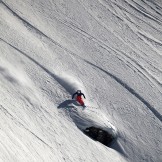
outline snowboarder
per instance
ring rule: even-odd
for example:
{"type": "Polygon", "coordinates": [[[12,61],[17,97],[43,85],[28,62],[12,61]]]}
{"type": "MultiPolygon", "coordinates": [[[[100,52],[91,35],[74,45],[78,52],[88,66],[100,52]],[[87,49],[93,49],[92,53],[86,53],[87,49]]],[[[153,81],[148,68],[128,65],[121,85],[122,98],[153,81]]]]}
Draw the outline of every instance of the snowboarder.
{"type": "Polygon", "coordinates": [[[82,90],[76,90],[78,91],[74,93],[72,97],[72,100],[75,96],[76,94],[76,97],[77,103],[78,101],[81,106],[85,106],[84,102],[82,98],[82,95],[86,100],[85,95],[80,91],[82,90]]]}

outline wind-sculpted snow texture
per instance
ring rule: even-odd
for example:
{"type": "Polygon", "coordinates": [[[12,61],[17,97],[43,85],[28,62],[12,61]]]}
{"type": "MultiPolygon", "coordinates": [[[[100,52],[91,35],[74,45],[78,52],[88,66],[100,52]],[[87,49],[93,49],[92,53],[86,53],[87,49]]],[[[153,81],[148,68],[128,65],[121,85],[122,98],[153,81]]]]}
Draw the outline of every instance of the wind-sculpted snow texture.
{"type": "Polygon", "coordinates": [[[162,116],[162,2],[158,0],[92,0],[46,0],[27,0],[23,1],[19,0],[1,0],[0,3],[0,161],[7,162],[27,162],[43,161],[52,162],[107,162],[111,161],[116,162],[162,162],[162,116]],[[85,128],[93,126],[99,127],[114,135],[116,139],[109,148],[98,142],[91,139],[82,132],[85,128]],[[85,103],[87,107],[83,109],[70,97],[77,89],[81,89],[86,96],[85,103]]]}

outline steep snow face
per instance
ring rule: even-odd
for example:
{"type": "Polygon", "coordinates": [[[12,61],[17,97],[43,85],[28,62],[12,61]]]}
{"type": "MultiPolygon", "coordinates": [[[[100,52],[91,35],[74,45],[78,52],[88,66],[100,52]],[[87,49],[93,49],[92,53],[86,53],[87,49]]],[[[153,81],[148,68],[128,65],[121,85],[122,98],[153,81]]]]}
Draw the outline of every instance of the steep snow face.
{"type": "Polygon", "coordinates": [[[118,162],[126,161],[135,162],[162,162],[162,157],[162,83],[162,2],[157,0],[152,1],[142,0],[92,0],[75,0],[57,0],[53,1],[49,0],[37,0],[33,1],[27,0],[23,1],[19,0],[2,0],[0,3],[0,140],[0,161],[6,162],[10,161],[33,161],[80,162],[84,161],[89,162],[93,161],[105,162],[109,161],[118,162]],[[99,126],[113,133],[117,138],[110,149],[98,142],[94,141],[82,133],[81,129],[92,125],[99,126]],[[71,111],[69,103],[73,103],[71,96],[77,89],[81,89],[86,96],[85,104],[88,106],[83,110],[80,106],[76,106],[75,111],[71,111]]]}

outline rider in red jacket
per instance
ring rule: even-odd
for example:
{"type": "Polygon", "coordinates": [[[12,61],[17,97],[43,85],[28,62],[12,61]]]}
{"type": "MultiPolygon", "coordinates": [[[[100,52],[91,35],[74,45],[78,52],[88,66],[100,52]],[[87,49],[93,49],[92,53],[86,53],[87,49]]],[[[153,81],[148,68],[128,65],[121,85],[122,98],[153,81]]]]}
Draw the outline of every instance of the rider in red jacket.
{"type": "Polygon", "coordinates": [[[84,106],[84,102],[82,98],[82,95],[86,100],[85,95],[80,91],[82,90],[76,90],[78,91],[74,93],[72,97],[72,100],[75,96],[76,94],[76,100],[81,104],[79,105],[84,106]]]}

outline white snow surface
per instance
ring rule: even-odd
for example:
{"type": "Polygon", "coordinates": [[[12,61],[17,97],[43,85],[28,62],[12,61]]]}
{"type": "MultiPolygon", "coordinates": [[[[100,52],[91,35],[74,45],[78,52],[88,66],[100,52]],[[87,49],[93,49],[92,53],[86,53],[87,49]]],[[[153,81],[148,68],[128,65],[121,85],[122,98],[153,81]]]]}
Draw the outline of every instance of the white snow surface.
{"type": "Polygon", "coordinates": [[[0,0],[0,162],[112,162],[162,162],[162,1],[158,0],[40,0],[0,0]],[[95,126],[100,127],[113,134],[116,138],[111,147],[107,147],[85,135],[81,130],[89,126],[95,126]],[[71,96],[77,89],[81,89],[86,96],[85,103],[88,106],[83,110],[81,106],[77,106],[75,101],[71,100],[71,96]]]}

